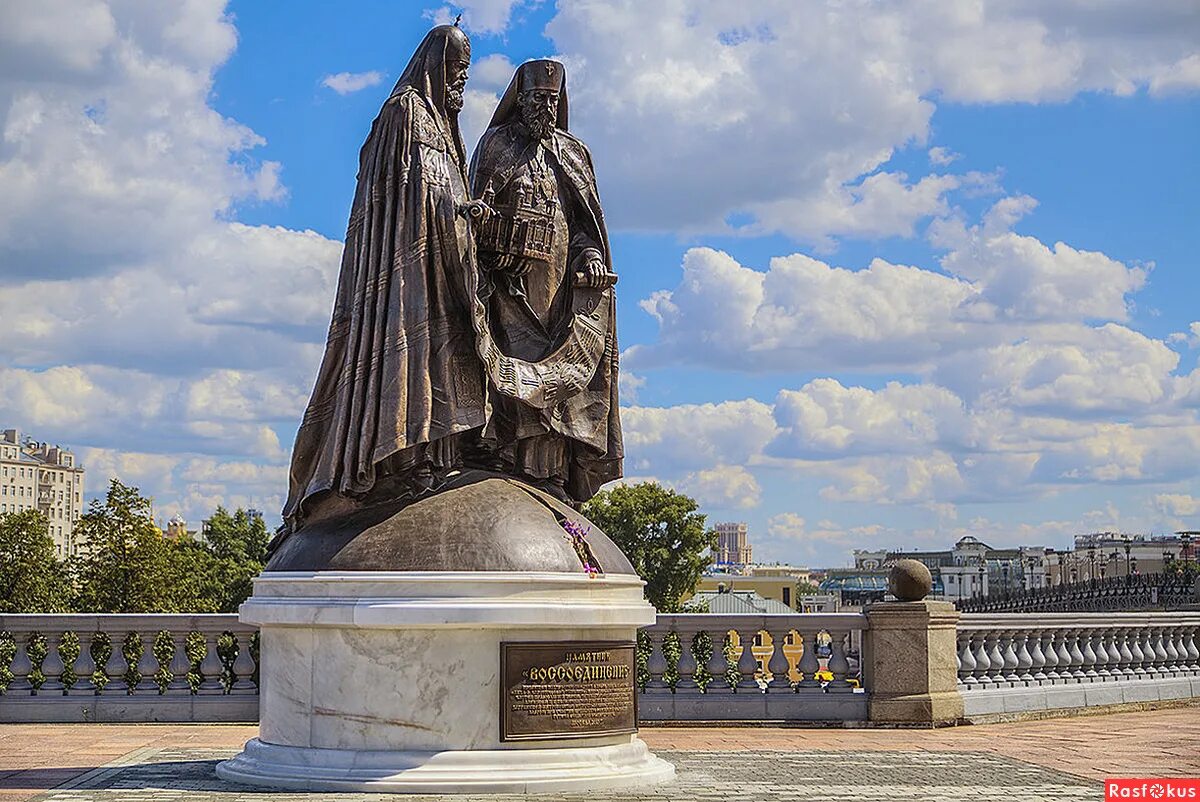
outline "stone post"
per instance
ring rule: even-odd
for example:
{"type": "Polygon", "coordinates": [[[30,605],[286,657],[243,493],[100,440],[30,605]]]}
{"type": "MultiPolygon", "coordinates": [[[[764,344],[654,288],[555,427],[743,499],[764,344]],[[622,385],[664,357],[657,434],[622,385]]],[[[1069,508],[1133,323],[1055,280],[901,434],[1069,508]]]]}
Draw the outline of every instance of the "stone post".
{"type": "Polygon", "coordinates": [[[869,604],[865,611],[868,621],[864,647],[865,658],[864,677],[869,696],[868,715],[871,722],[930,726],[958,721],[964,714],[963,700],[957,688],[957,625],[960,615],[951,602],[924,600],[932,583],[928,569],[918,561],[902,560],[893,569],[890,579],[891,592],[900,600],[869,604]]]}

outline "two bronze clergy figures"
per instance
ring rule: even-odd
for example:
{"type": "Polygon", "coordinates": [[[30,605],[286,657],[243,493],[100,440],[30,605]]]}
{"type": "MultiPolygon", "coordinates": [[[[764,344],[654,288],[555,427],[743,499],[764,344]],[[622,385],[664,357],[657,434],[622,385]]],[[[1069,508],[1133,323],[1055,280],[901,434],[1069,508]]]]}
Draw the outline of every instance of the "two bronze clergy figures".
{"type": "Polygon", "coordinates": [[[611,256],[590,153],[569,131],[565,67],[552,59],[521,64],[467,166],[458,120],[470,61],[470,40],[457,26],[444,25],[426,35],[380,112],[363,147],[325,355],[293,450],[288,501],[268,570],[519,570],[632,573],[627,559],[598,531],[582,546],[562,534],[564,521],[582,523],[574,507],[592,497],[603,483],[621,476],[623,451],[617,399],[618,365],[611,256]]]}

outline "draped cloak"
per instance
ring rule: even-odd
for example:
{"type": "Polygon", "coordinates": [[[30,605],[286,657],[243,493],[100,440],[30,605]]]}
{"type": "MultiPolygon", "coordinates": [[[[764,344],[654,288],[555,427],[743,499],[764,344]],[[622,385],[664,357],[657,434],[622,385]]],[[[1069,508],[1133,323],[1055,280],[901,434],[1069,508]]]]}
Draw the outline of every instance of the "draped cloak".
{"type": "MultiPolygon", "coordinates": [[[[566,275],[551,311],[552,318],[543,325],[527,316],[529,324],[512,331],[517,315],[505,315],[504,330],[497,326],[497,305],[525,302],[512,297],[482,274],[479,296],[490,308],[477,316],[481,353],[488,370],[492,395],[483,440],[509,451],[508,459],[522,460],[510,452],[523,441],[546,436],[562,438],[567,447],[566,475],[552,477],[575,502],[590,499],[604,483],[622,476],[623,448],[619,414],[615,298],[613,290],[574,286],[573,274],[582,267],[586,251],[597,251],[608,270],[612,270],[611,252],[590,153],[585,145],[567,131],[568,121],[565,79],[560,92],[556,130],[540,146],[566,200],[569,245],[566,275]],[[516,370],[496,369],[500,352],[506,352],[516,370]],[[534,399],[522,390],[534,386],[534,399]]],[[[532,143],[521,122],[517,104],[522,72],[518,69],[474,153],[470,172],[472,195],[477,198],[499,194],[532,143]]],[[[535,476],[555,470],[534,458],[516,466],[517,471],[535,476]]]]}
{"type": "Polygon", "coordinates": [[[310,401],[298,432],[291,465],[289,495],[283,514],[287,529],[297,528],[313,496],[329,490],[341,496],[361,497],[373,489],[378,475],[410,476],[416,468],[456,468],[456,437],[485,423],[484,381],[472,319],[474,259],[468,222],[456,214],[456,205],[468,200],[464,150],[455,113],[445,113],[447,53],[468,48],[465,35],[453,26],[437,26],[425,37],[379,114],[361,150],[357,184],[347,230],[336,297],[325,353],[310,401]]]}

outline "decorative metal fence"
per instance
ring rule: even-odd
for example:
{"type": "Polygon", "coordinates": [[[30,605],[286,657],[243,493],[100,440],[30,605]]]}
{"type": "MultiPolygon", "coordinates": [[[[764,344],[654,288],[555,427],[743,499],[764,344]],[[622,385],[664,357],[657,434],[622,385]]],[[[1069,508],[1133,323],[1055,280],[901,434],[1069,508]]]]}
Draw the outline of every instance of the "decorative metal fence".
{"type": "Polygon", "coordinates": [[[1200,579],[1193,573],[1178,572],[1114,577],[1091,581],[1070,583],[959,600],[956,605],[960,611],[974,613],[1019,612],[1121,612],[1126,611],[1200,609],[1200,579]]]}

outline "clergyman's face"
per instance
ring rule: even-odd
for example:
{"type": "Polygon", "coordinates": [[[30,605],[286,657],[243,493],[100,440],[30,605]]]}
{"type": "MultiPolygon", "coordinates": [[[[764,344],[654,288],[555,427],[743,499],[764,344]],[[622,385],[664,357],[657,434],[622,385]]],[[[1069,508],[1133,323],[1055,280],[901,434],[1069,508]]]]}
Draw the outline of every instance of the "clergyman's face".
{"type": "Polygon", "coordinates": [[[469,61],[465,60],[450,61],[446,66],[446,102],[449,111],[456,112],[462,110],[465,85],[468,77],[469,61]]]}
{"type": "Polygon", "coordinates": [[[543,139],[549,136],[556,126],[559,97],[559,92],[543,89],[534,89],[522,92],[518,99],[522,120],[536,138],[543,139]]]}

